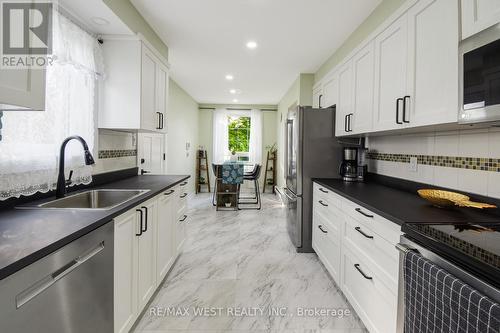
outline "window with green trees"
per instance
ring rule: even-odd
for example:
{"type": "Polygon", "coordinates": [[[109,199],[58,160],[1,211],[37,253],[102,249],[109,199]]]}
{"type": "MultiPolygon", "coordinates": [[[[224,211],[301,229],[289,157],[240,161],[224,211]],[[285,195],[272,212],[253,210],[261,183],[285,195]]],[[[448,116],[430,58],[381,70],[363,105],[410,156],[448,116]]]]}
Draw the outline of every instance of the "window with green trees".
{"type": "Polygon", "coordinates": [[[228,116],[228,143],[229,149],[232,153],[234,151],[238,153],[249,152],[250,136],[250,130],[251,122],[250,117],[240,117],[228,116]]]}

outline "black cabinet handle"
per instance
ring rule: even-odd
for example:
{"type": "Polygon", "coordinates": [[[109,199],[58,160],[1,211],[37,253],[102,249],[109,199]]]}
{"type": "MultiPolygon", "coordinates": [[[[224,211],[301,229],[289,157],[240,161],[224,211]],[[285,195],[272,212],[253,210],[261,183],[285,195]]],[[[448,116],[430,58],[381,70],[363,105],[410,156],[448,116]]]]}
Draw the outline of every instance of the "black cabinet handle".
{"type": "Polygon", "coordinates": [[[324,188],[319,188],[320,191],[324,193],[329,193],[329,192],[323,189],[324,188]]]}
{"type": "Polygon", "coordinates": [[[404,103],[404,99],[402,98],[397,98],[396,101],[396,123],[398,124],[402,124],[404,123],[399,120],[399,105],[400,103],[398,102],[403,101],[404,103]]]}
{"type": "Polygon", "coordinates": [[[183,193],[180,197],[181,198],[185,198],[188,194],[187,193],[183,193]]]}
{"type": "Polygon", "coordinates": [[[347,118],[348,120],[348,116],[346,113],[344,121],[345,122],[344,129],[347,134],[348,131],[348,125],[347,118]]]}
{"type": "Polygon", "coordinates": [[[188,182],[184,182],[180,184],[180,186],[184,186],[187,185],[188,182]]]}
{"type": "Polygon", "coordinates": [[[323,233],[327,234],[329,232],[325,230],[322,228],[322,225],[318,225],[318,227],[323,233]]]}
{"type": "Polygon", "coordinates": [[[374,237],[370,235],[369,235],[362,231],[360,227],[355,227],[356,232],[357,231],[365,237],[369,239],[373,239],[374,237]]]}
{"type": "Polygon", "coordinates": [[[374,218],[374,216],[366,213],[361,210],[360,208],[357,208],[354,210],[361,214],[365,216],[365,217],[374,218]]]}
{"type": "Polygon", "coordinates": [[[372,280],[373,278],[365,274],[359,267],[360,266],[359,264],[355,264],[354,266],[358,271],[365,279],[372,280]]]}
{"type": "Polygon", "coordinates": [[[157,125],[156,129],[161,129],[161,114],[160,112],[156,112],[157,116],[157,125]]]}
{"type": "Polygon", "coordinates": [[[352,132],[353,131],[352,128],[351,124],[352,126],[351,120],[352,122],[352,116],[355,114],[351,113],[348,116],[348,132],[352,132]]]}
{"type": "Polygon", "coordinates": [[[187,215],[183,215],[183,218],[179,220],[179,222],[183,222],[187,219],[187,215]]]}
{"type": "Polygon", "coordinates": [[[163,113],[159,113],[161,114],[161,129],[164,129],[164,114],[163,113]]]}
{"type": "Polygon", "coordinates": [[[168,192],[164,193],[164,195],[169,195],[175,192],[175,190],[171,190],[168,192]]]}
{"type": "Polygon", "coordinates": [[[145,229],[141,231],[143,232],[146,232],[148,228],[148,208],[144,206],[143,206],[140,208],[145,210],[145,229]]]}
{"type": "Polygon", "coordinates": [[[408,120],[406,120],[406,103],[407,105],[406,101],[408,97],[409,100],[410,96],[408,95],[406,96],[404,96],[403,101],[403,122],[406,123],[410,123],[410,121],[408,120]]]}
{"type": "Polygon", "coordinates": [[[140,226],[139,230],[140,228],[140,233],[136,234],[136,236],[141,236],[143,232],[142,227],[143,215],[143,211],[140,209],[136,209],[136,211],[140,213],[140,226]]]}
{"type": "Polygon", "coordinates": [[[321,94],[320,93],[318,100],[318,107],[321,108],[322,108],[321,103],[323,95],[321,94]]]}
{"type": "Polygon", "coordinates": [[[318,201],[322,206],[327,207],[328,207],[328,204],[326,204],[321,200],[318,201]]]}

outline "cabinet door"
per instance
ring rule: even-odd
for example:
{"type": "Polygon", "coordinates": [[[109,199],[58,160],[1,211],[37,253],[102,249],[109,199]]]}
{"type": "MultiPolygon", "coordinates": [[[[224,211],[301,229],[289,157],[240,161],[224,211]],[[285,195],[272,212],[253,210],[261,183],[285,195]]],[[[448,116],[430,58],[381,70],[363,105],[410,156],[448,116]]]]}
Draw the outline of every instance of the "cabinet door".
{"type": "Polygon", "coordinates": [[[157,110],[161,115],[159,119],[159,132],[167,132],[166,126],[166,122],[168,102],[169,80],[168,68],[159,62],[157,64],[157,84],[156,88],[157,92],[157,110]]]}
{"type": "Polygon", "coordinates": [[[372,130],[373,112],[374,70],[374,43],[370,42],[369,44],[355,55],[353,59],[353,83],[354,87],[353,100],[353,115],[351,120],[352,134],[366,133],[372,130]]]}
{"type": "Polygon", "coordinates": [[[165,135],[158,133],[138,133],[138,164],[140,169],[140,173],[143,171],[148,174],[159,175],[164,174],[165,166],[165,135]]]}
{"type": "Polygon", "coordinates": [[[457,1],[437,0],[421,0],[408,11],[408,41],[409,49],[408,56],[409,66],[408,91],[404,107],[408,110],[405,121],[409,121],[408,126],[420,126],[457,122],[458,98],[458,59],[457,55],[459,38],[458,5],[457,1]]]}
{"type": "Polygon", "coordinates": [[[315,108],[319,108],[321,107],[322,91],[321,86],[314,89],[313,90],[313,102],[312,107],[315,108]]]}
{"type": "Polygon", "coordinates": [[[329,107],[337,104],[338,96],[338,76],[336,72],[335,72],[328,76],[325,80],[323,86],[323,94],[321,106],[324,107],[329,107]]]}
{"type": "Polygon", "coordinates": [[[26,108],[34,110],[45,110],[45,69],[0,69],[0,110],[5,109],[26,108]]]}
{"type": "Polygon", "coordinates": [[[159,118],[156,107],[157,103],[156,90],[157,92],[157,69],[156,58],[153,53],[144,46],[142,48],[141,84],[141,129],[154,131],[158,129],[159,125],[159,118]]]}
{"type": "Polygon", "coordinates": [[[143,308],[149,300],[155,290],[156,286],[156,244],[155,240],[157,211],[156,210],[156,201],[149,201],[140,206],[143,211],[143,231],[141,236],[137,237],[137,259],[138,257],[137,272],[138,276],[137,281],[138,307],[139,310],[143,308]]]}
{"type": "Polygon", "coordinates": [[[387,130],[399,128],[403,127],[402,118],[402,102],[397,99],[402,98],[406,95],[407,73],[407,16],[405,14],[396,21],[379,35],[375,40],[375,92],[374,119],[373,126],[375,131],[387,130]]]}
{"type": "Polygon", "coordinates": [[[353,91],[352,84],[352,62],[350,59],[347,63],[341,66],[338,72],[338,99],[336,105],[336,136],[349,134],[349,120],[352,116],[351,117],[352,109],[352,95],[353,91]]]}
{"type": "Polygon", "coordinates": [[[135,248],[138,236],[135,234],[140,232],[138,214],[135,209],[116,218],[114,222],[114,320],[114,328],[115,332],[128,332],[134,321],[137,313],[137,254],[135,248]]]}
{"type": "Polygon", "coordinates": [[[462,40],[477,33],[491,26],[500,22],[500,1],[496,0],[461,0],[462,18],[462,40]]]}
{"type": "Polygon", "coordinates": [[[178,194],[170,190],[163,194],[163,196],[158,199],[157,233],[157,266],[156,271],[158,284],[164,279],[174,260],[173,232],[173,224],[174,220],[173,207],[173,196],[178,194]]]}

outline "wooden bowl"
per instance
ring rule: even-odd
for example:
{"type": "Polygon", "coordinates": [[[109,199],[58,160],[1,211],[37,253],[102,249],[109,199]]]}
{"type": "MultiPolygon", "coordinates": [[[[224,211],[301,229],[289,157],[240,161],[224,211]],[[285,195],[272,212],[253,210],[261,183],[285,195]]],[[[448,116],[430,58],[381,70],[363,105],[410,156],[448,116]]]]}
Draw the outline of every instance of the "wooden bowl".
{"type": "Polygon", "coordinates": [[[430,202],[434,205],[440,207],[450,207],[454,206],[476,208],[480,209],[489,208],[498,208],[494,205],[483,203],[474,202],[470,200],[470,197],[459,193],[448,191],[439,190],[431,189],[421,189],[417,191],[420,196],[430,202]]]}
{"type": "Polygon", "coordinates": [[[455,205],[457,201],[469,201],[470,199],[469,197],[458,193],[448,191],[429,189],[421,189],[417,191],[420,196],[435,205],[441,207],[450,207],[455,205]]]}

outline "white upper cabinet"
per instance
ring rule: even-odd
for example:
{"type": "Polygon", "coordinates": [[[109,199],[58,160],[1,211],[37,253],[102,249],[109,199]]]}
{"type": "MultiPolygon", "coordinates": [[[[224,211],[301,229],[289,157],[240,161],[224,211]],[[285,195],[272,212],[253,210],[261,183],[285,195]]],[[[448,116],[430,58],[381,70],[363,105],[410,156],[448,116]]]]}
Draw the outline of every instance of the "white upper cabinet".
{"type": "Polygon", "coordinates": [[[373,125],[375,130],[390,130],[399,128],[403,126],[402,113],[402,100],[406,93],[406,87],[408,75],[407,62],[408,47],[407,34],[407,16],[403,15],[392,24],[378,36],[375,39],[375,96],[373,125]]]}
{"type": "Polygon", "coordinates": [[[352,86],[352,61],[350,60],[343,65],[339,68],[338,73],[338,99],[336,105],[336,135],[345,135],[351,132],[352,102],[352,95],[353,91],[352,86]]]}
{"type": "Polygon", "coordinates": [[[500,22],[500,0],[461,0],[462,20],[462,39],[469,37],[487,28],[500,22]]]}
{"type": "Polygon", "coordinates": [[[352,62],[353,70],[353,115],[351,121],[351,134],[365,133],[372,130],[373,122],[374,68],[374,43],[370,42],[369,44],[357,53],[355,55],[352,62]]]}
{"type": "Polygon", "coordinates": [[[168,99],[168,88],[169,76],[166,61],[140,39],[111,39],[105,39],[103,46],[104,59],[106,64],[106,78],[101,86],[99,118],[99,128],[147,131],[166,132],[166,122],[168,99]]]}
{"type": "Polygon", "coordinates": [[[408,66],[409,70],[407,94],[404,101],[405,117],[404,121],[408,127],[412,127],[457,122],[458,107],[458,45],[459,41],[458,2],[446,0],[421,0],[408,11],[408,66]]]}
{"type": "Polygon", "coordinates": [[[338,100],[338,76],[336,72],[333,72],[331,75],[327,76],[323,83],[322,90],[321,107],[330,107],[337,104],[338,100]]]}
{"type": "Polygon", "coordinates": [[[319,85],[313,88],[313,100],[312,107],[315,108],[320,108],[324,105],[321,105],[321,100],[323,96],[322,93],[322,89],[321,85],[319,85]]]}
{"type": "Polygon", "coordinates": [[[45,76],[45,69],[0,69],[0,110],[21,109],[27,108],[33,110],[45,110],[45,76]]]}

